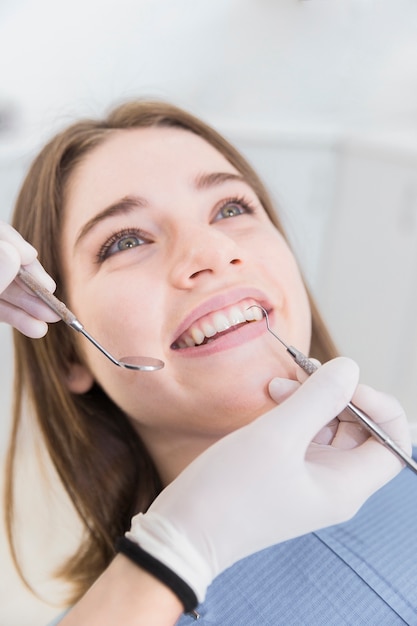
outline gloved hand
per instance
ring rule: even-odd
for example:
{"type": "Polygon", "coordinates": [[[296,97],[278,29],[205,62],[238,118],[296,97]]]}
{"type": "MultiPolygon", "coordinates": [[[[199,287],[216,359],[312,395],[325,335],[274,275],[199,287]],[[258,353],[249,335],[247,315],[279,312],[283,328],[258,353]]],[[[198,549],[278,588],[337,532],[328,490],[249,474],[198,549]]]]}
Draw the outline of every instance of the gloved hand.
{"type": "MultiPolygon", "coordinates": [[[[340,414],[353,395],[358,382],[358,366],[347,358],[337,358],[321,367],[278,406],[252,423],[224,437],[193,461],[157,498],[146,513],[135,516],[127,537],[171,569],[194,590],[200,602],[204,599],[207,587],[218,574],[242,558],[269,546],[351,518],[371,494],[396,475],[402,467],[400,461],[373,438],[366,437],[359,446],[349,449],[341,449],[337,446],[312,443],[315,436],[323,427],[340,414]]],[[[360,400],[360,405],[376,422],[385,419],[384,427],[398,444],[409,450],[410,444],[405,416],[396,402],[374,392],[366,392],[360,400]]],[[[288,394],[277,383],[272,393],[275,400],[288,394]]]]}
{"type": "Polygon", "coordinates": [[[56,286],[53,280],[45,271],[37,259],[37,252],[29,243],[25,241],[17,231],[4,222],[0,222],[0,321],[8,323],[29,337],[37,338],[47,334],[47,322],[54,322],[60,319],[49,307],[27,289],[16,277],[20,267],[22,265],[39,280],[44,287],[53,292],[56,286]]]}
{"type": "MultiPolygon", "coordinates": [[[[348,411],[344,411],[325,426],[314,436],[314,443],[329,444],[335,447],[346,449],[354,447],[364,442],[370,435],[368,430],[348,411]]],[[[397,399],[387,394],[375,390],[368,386],[360,384],[355,391],[352,401],[366,413],[373,412],[377,416],[376,420],[388,434],[391,426],[385,424],[393,418],[402,418],[404,412],[397,399]]],[[[269,389],[270,395],[278,404],[291,395],[309,377],[301,367],[296,368],[297,381],[285,379],[275,378],[270,382],[269,389]]],[[[401,420],[404,427],[403,436],[403,443],[399,445],[404,451],[411,450],[410,430],[406,420],[401,420]]],[[[317,367],[321,366],[320,360],[310,359],[317,367]]]]}

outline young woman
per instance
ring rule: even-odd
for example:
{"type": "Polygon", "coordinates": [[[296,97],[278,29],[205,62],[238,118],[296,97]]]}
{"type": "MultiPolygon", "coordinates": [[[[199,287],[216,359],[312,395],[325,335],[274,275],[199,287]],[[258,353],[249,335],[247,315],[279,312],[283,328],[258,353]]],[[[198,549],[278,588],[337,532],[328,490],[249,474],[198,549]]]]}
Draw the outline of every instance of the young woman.
{"type": "MultiPolygon", "coordinates": [[[[263,185],[248,163],[217,132],[187,113],[165,103],[135,102],[118,107],[105,120],[80,122],[63,131],[44,148],[29,171],[16,204],[13,225],[0,227],[1,319],[16,327],[16,403],[7,477],[6,507],[11,546],[13,541],[13,477],[23,402],[28,399],[55,467],[87,530],[81,546],[59,573],[73,584],[72,604],[81,598],[61,624],[168,624],[193,622],[197,612],[203,624],[299,624],[307,612],[309,623],[357,623],[358,600],[370,594],[365,603],[379,624],[394,624],[399,611],[361,572],[352,577],[352,562],[340,555],[349,548],[347,540],[338,551],[334,541],[312,532],[331,526],[343,533],[344,524],[375,491],[386,508],[393,495],[416,487],[405,470],[392,482],[402,467],[398,460],[342,412],[351,397],[408,452],[410,445],[406,419],[397,401],[358,383],[358,366],[339,357],[312,301],[263,185]],[[52,324],[58,317],[23,287],[17,276],[21,264],[43,282],[63,300],[98,341],[117,356],[140,355],[160,358],[166,366],[157,372],[139,373],[116,367],[82,337],[63,324],[52,324]],[[266,308],[272,327],[287,341],[323,362],[331,360],[306,381],[282,347],[268,332],[259,307],[266,308]],[[350,581],[341,591],[339,577],[350,581]]],[[[369,570],[375,570],[372,542],[352,526],[351,535],[369,560],[369,570]]],[[[398,551],[392,571],[406,545],[398,546],[401,521],[417,512],[403,507],[395,534],[398,551]]],[[[411,599],[405,594],[404,606],[417,618],[411,599]]],[[[363,509],[370,520],[374,526],[369,502],[363,509]]],[[[417,583],[416,567],[406,575],[417,583]]],[[[387,527],[383,548],[393,531],[387,527]]]]}

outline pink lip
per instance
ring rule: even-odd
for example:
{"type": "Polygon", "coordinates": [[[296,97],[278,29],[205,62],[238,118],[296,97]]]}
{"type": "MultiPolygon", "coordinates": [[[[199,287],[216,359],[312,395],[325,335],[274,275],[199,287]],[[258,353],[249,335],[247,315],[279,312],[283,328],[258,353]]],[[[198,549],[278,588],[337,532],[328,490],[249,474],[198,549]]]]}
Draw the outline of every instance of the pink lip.
{"type": "Polygon", "coordinates": [[[174,333],[174,337],[171,344],[177,340],[177,338],[198,320],[208,314],[219,310],[223,308],[237,303],[244,299],[252,298],[262,305],[265,309],[269,310],[271,306],[265,294],[258,289],[248,288],[238,288],[216,296],[210,299],[198,306],[189,313],[180,324],[174,333]]]}

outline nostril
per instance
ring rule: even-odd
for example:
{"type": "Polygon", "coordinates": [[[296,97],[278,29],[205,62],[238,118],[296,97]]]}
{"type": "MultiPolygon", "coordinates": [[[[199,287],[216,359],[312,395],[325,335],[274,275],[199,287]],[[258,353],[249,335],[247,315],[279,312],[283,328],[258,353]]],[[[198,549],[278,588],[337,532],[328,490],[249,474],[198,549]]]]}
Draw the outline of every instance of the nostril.
{"type": "Polygon", "coordinates": [[[241,260],[239,259],[232,259],[230,262],[230,264],[236,265],[241,263],[241,260]]]}
{"type": "Polygon", "coordinates": [[[199,270],[190,275],[190,279],[196,278],[198,276],[202,273],[207,272],[212,272],[212,270],[208,268],[207,269],[199,270]]]}

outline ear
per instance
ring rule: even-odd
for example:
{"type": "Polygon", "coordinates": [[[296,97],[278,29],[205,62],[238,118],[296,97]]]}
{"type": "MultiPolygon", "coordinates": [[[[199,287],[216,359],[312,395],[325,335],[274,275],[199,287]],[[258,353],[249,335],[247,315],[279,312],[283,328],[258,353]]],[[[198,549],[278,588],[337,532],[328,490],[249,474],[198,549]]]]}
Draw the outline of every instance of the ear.
{"type": "Polygon", "coordinates": [[[68,389],[73,393],[77,394],[81,394],[85,393],[90,390],[94,383],[94,379],[91,373],[87,367],[83,365],[76,363],[72,363],[70,367],[69,371],[66,377],[66,384],[68,389]]]}

